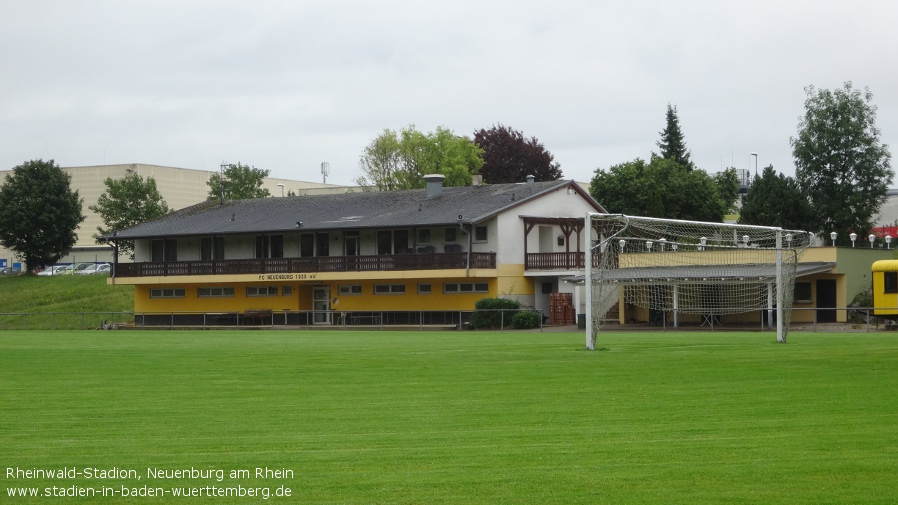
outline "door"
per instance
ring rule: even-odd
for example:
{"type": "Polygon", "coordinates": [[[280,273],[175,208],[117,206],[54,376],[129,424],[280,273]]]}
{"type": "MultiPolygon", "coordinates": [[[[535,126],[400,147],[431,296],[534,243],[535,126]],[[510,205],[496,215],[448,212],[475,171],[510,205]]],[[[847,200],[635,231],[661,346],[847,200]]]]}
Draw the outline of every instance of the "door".
{"type": "Polygon", "coordinates": [[[817,317],[817,322],[836,322],[836,280],[832,279],[820,279],[816,281],[816,295],[817,317]]]}
{"type": "Polygon", "coordinates": [[[321,287],[313,287],[313,324],[331,324],[330,299],[330,289],[326,286],[321,287]]]}

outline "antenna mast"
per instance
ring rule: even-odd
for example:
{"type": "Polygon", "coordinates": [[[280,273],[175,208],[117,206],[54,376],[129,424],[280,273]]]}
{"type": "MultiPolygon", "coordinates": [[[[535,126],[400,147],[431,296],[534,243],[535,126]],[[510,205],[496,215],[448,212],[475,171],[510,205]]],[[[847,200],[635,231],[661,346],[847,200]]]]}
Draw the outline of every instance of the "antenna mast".
{"type": "Polygon", "coordinates": [[[323,183],[326,183],[326,179],[329,174],[329,163],[327,162],[322,162],[321,165],[321,171],[323,178],[323,183]]]}

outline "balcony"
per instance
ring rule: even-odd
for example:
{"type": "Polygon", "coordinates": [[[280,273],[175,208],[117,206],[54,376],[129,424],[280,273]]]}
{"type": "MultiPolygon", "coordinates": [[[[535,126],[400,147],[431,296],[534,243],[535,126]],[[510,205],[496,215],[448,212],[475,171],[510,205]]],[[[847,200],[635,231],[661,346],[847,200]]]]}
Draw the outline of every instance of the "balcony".
{"type": "MultiPolygon", "coordinates": [[[[527,253],[525,257],[525,270],[574,270],[585,269],[585,253],[581,252],[555,252],[551,253],[527,253]]],[[[593,267],[598,267],[600,258],[597,253],[593,257],[593,267]]]]}
{"type": "Polygon", "coordinates": [[[362,272],[377,272],[423,270],[476,269],[496,269],[496,253],[470,253],[470,265],[468,265],[468,253],[436,253],[432,254],[414,254],[359,256],[339,256],[295,258],[217,260],[199,261],[120,263],[115,266],[115,277],[194,276],[287,273],[362,272]]]}

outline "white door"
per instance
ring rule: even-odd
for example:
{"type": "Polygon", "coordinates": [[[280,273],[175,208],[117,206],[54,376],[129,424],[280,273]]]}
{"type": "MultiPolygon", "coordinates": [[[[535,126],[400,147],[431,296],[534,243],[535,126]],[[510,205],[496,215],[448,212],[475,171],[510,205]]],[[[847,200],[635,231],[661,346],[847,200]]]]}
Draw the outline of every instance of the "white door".
{"type": "Polygon", "coordinates": [[[325,286],[326,287],[313,287],[313,323],[318,324],[331,324],[330,299],[330,292],[329,287],[325,286]]]}

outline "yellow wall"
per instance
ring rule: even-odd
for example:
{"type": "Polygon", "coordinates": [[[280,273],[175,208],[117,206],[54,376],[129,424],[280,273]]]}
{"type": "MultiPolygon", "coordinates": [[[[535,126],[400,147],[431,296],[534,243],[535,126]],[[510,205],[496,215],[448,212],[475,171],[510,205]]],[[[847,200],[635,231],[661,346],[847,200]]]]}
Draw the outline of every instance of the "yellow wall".
{"type": "MultiPolygon", "coordinates": [[[[355,280],[302,283],[289,282],[277,285],[279,296],[246,297],[246,286],[268,286],[273,284],[235,283],[171,284],[135,285],[135,311],[139,313],[170,312],[243,312],[248,309],[297,310],[305,311],[313,309],[313,289],[321,287],[329,287],[330,310],[358,311],[473,310],[475,302],[483,298],[500,296],[501,292],[498,288],[500,281],[496,279],[462,278],[431,279],[355,280]],[[443,283],[486,283],[489,290],[485,293],[443,293],[443,283]],[[196,289],[200,287],[234,287],[234,297],[198,298],[196,289]],[[185,298],[150,298],[150,289],[185,288],[185,298]],[[374,294],[375,284],[405,285],[405,294],[374,294]],[[361,286],[361,294],[339,294],[340,285],[352,285],[361,286]],[[418,294],[418,284],[430,284],[431,294],[418,294]],[[293,292],[286,297],[282,294],[284,285],[290,287],[293,292]]],[[[522,286],[528,283],[517,281],[508,285],[522,286]]]]}

